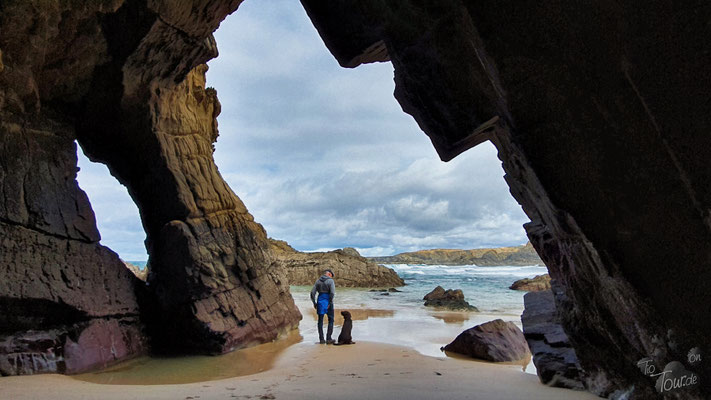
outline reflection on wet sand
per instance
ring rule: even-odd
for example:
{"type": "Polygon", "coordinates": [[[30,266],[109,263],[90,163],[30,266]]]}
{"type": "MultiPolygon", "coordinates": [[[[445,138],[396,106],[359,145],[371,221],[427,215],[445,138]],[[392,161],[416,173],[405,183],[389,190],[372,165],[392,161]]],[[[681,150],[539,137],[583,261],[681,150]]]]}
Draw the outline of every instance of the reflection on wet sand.
{"type": "Polygon", "coordinates": [[[463,312],[437,312],[435,313],[430,313],[431,316],[435,318],[443,321],[448,324],[461,324],[466,321],[470,319],[469,313],[463,312]]]}
{"type": "MultiPolygon", "coordinates": [[[[346,309],[336,309],[335,310],[335,325],[342,325],[343,321],[343,316],[339,313],[342,311],[350,311],[353,320],[366,320],[371,317],[376,318],[382,318],[393,317],[395,313],[395,310],[375,309],[354,309],[350,308],[346,309]]],[[[303,314],[308,314],[315,322],[317,319],[317,314],[315,309],[312,309],[307,313],[302,309],[303,314]]]]}
{"type": "Polygon", "coordinates": [[[532,357],[530,354],[526,357],[520,360],[513,361],[507,362],[492,362],[484,360],[472,358],[461,354],[442,350],[442,352],[446,354],[449,357],[457,359],[488,364],[509,365],[517,365],[522,367],[522,371],[526,372],[528,366],[530,365],[532,357]]]}
{"type": "Polygon", "coordinates": [[[293,330],[281,338],[273,342],[238,350],[221,356],[185,356],[168,358],[148,357],[143,357],[128,361],[95,373],[90,373],[72,376],[76,379],[89,382],[103,384],[140,385],[178,384],[207,381],[254,374],[271,369],[277,359],[289,346],[301,342],[303,338],[298,330],[293,330]]]}

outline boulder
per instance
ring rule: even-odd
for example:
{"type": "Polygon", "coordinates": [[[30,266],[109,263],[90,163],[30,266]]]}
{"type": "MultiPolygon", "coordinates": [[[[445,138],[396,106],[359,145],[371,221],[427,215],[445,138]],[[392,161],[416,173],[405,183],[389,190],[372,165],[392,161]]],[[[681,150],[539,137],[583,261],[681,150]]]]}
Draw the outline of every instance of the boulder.
{"type": "Polygon", "coordinates": [[[526,278],[515,281],[509,288],[513,290],[530,291],[536,291],[551,290],[550,278],[549,274],[544,274],[533,277],[535,278],[526,278]]]}
{"type": "Polygon", "coordinates": [[[438,307],[446,308],[451,310],[480,311],[475,307],[470,305],[465,299],[461,289],[450,289],[446,290],[440,286],[438,286],[425,296],[424,296],[423,300],[425,300],[425,306],[438,307]]]}
{"type": "Polygon", "coordinates": [[[584,389],[581,379],[582,373],[576,355],[557,317],[553,293],[550,291],[528,292],[524,297],[524,311],[521,317],[523,328],[523,334],[530,348],[539,379],[543,384],[574,389],[584,389]]]}
{"type": "Polygon", "coordinates": [[[496,319],[466,330],[456,337],[455,340],[443,348],[444,351],[456,353],[483,360],[495,362],[499,362],[516,361],[524,359],[530,356],[530,352],[523,334],[519,328],[512,322],[506,322],[500,319],[496,319]]]}

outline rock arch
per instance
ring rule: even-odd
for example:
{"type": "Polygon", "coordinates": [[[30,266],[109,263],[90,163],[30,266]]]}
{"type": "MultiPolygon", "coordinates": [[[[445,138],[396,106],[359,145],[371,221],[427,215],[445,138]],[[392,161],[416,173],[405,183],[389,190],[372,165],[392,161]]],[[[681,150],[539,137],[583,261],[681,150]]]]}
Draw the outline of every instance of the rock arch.
{"type": "MultiPolygon", "coordinates": [[[[354,67],[363,62],[391,60],[395,68],[396,98],[421,126],[445,161],[486,139],[497,145],[511,191],[532,220],[526,231],[555,279],[557,305],[566,330],[588,375],[588,388],[603,395],[631,390],[641,398],[654,393],[652,380],[640,374],[635,362],[649,356],[659,365],[682,358],[692,346],[708,350],[711,243],[708,128],[711,124],[708,38],[711,11],[706,3],[678,5],[666,2],[572,4],[527,1],[508,4],[452,0],[434,2],[332,1],[301,0],[327,46],[343,66],[354,67]]],[[[76,137],[91,158],[106,163],[140,206],[154,272],[148,297],[171,330],[151,329],[150,336],[168,338],[177,331],[197,351],[220,352],[250,340],[264,339],[299,320],[287,289],[271,271],[265,235],[218,174],[210,155],[219,105],[214,94],[204,88],[204,62],[218,54],[210,34],[241,1],[196,0],[179,3],[150,0],[115,0],[70,7],[63,2],[7,1],[0,6],[0,75],[1,91],[0,228],[3,232],[0,300],[4,310],[15,310],[17,319],[40,326],[14,303],[36,289],[54,304],[67,304],[70,326],[102,321],[140,330],[136,297],[124,294],[135,284],[119,269],[115,255],[100,245],[89,203],[76,185],[72,142],[76,137]],[[95,292],[70,286],[72,274],[100,282],[110,279],[116,286],[96,285],[95,292]],[[21,276],[37,277],[24,284],[21,276]]],[[[711,370],[707,362],[697,368],[707,395],[711,370]]]]}

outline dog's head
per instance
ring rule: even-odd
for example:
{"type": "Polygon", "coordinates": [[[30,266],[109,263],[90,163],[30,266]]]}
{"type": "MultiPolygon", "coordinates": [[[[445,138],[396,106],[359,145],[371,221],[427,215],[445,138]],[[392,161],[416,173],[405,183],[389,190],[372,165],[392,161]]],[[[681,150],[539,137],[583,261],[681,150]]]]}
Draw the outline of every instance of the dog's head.
{"type": "Polygon", "coordinates": [[[351,315],[349,311],[342,311],[341,314],[344,318],[345,320],[349,320],[351,319],[351,315]]]}

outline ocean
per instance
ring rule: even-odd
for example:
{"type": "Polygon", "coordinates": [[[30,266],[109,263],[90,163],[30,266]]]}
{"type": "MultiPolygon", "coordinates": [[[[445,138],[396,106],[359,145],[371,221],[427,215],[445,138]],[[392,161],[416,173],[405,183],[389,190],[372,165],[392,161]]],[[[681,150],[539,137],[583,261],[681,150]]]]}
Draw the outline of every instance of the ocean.
{"type": "MultiPolygon", "coordinates": [[[[440,348],[450,342],[461,332],[476,325],[496,319],[511,321],[521,327],[520,317],[523,311],[523,291],[510,290],[509,286],[516,280],[547,273],[546,266],[501,266],[483,267],[472,265],[455,266],[435,265],[395,265],[385,265],[392,268],[404,279],[406,286],[396,288],[402,292],[395,292],[385,295],[381,292],[372,292],[367,289],[338,288],[338,277],[336,276],[337,293],[334,301],[337,313],[341,310],[357,311],[354,315],[353,337],[364,340],[396,344],[414,348],[420,353],[435,357],[446,357],[440,348]],[[445,289],[461,289],[467,301],[478,308],[481,312],[456,312],[439,310],[424,306],[423,297],[437,286],[441,286],[445,289]]],[[[319,339],[314,325],[315,315],[310,304],[309,293],[311,288],[306,286],[291,286],[292,295],[305,317],[300,326],[300,331],[305,341],[319,339]]]]}

